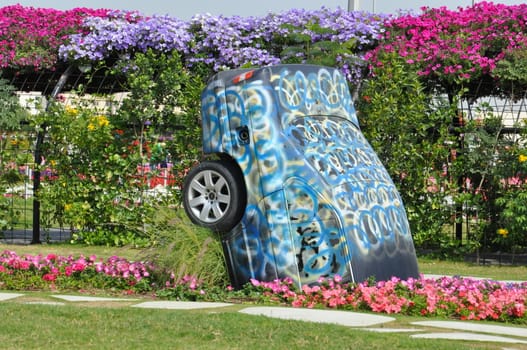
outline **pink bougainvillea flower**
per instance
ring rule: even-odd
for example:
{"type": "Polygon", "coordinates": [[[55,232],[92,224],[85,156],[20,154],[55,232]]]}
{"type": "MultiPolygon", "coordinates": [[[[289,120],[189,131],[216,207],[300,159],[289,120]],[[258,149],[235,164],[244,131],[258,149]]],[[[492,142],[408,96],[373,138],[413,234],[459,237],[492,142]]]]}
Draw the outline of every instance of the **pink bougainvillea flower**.
{"type": "Polygon", "coordinates": [[[68,39],[70,34],[79,33],[83,30],[81,25],[86,17],[106,17],[110,11],[105,9],[98,10],[83,8],[78,8],[66,11],[44,8],[24,7],[20,5],[0,7],[0,68],[11,67],[20,67],[51,68],[57,63],[59,46],[64,44],[68,39]]]}

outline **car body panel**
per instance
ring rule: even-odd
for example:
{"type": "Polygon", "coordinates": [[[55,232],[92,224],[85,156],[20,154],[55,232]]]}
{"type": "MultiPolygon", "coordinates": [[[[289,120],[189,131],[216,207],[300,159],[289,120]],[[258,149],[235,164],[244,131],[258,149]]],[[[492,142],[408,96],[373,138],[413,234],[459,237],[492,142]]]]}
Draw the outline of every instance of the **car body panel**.
{"type": "Polygon", "coordinates": [[[222,238],[232,284],[239,287],[252,278],[263,281],[290,278],[299,286],[316,283],[321,277],[340,276],[346,281],[360,282],[370,277],[381,281],[394,276],[401,278],[418,277],[417,262],[413,243],[403,203],[388,173],[361,132],[345,77],[336,69],[311,65],[280,65],[250,70],[237,70],[219,73],[212,77],[202,96],[203,149],[205,154],[225,154],[234,159],[243,173],[247,194],[247,206],[241,222],[222,238]]]}

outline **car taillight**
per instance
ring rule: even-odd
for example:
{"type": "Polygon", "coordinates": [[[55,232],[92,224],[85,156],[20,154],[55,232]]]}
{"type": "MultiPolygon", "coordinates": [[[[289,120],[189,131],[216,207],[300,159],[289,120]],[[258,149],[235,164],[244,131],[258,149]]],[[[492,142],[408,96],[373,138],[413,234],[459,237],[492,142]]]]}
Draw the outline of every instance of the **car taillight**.
{"type": "Polygon", "coordinates": [[[236,84],[240,83],[241,82],[251,78],[253,76],[254,70],[252,70],[243,73],[237,76],[233,79],[233,83],[236,84]]]}

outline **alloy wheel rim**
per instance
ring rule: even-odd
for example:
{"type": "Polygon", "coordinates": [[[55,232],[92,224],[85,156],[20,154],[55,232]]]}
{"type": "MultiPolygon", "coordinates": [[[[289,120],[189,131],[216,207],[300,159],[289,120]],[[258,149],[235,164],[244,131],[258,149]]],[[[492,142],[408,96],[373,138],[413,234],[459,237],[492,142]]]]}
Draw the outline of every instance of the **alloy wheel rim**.
{"type": "Polygon", "coordinates": [[[211,170],[205,170],[196,175],[191,181],[188,193],[188,201],[190,209],[194,215],[201,221],[209,224],[217,222],[224,217],[230,206],[231,200],[231,194],[229,186],[225,178],[218,172],[211,170]]]}

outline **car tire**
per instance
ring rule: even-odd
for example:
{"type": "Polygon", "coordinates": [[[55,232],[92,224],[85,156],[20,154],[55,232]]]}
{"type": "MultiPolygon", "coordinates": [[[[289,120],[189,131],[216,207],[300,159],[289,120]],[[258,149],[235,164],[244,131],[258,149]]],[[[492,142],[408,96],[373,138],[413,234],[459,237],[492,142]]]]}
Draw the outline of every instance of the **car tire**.
{"type": "Polygon", "coordinates": [[[200,226],[206,227],[216,232],[223,233],[229,232],[233,228],[239,223],[245,211],[247,200],[245,185],[242,173],[238,167],[234,162],[224,161],[204,161],[197,166],[191,169],[185,179],[183,186],[183,203],[185,211],[192,222],[200,226]]]}

